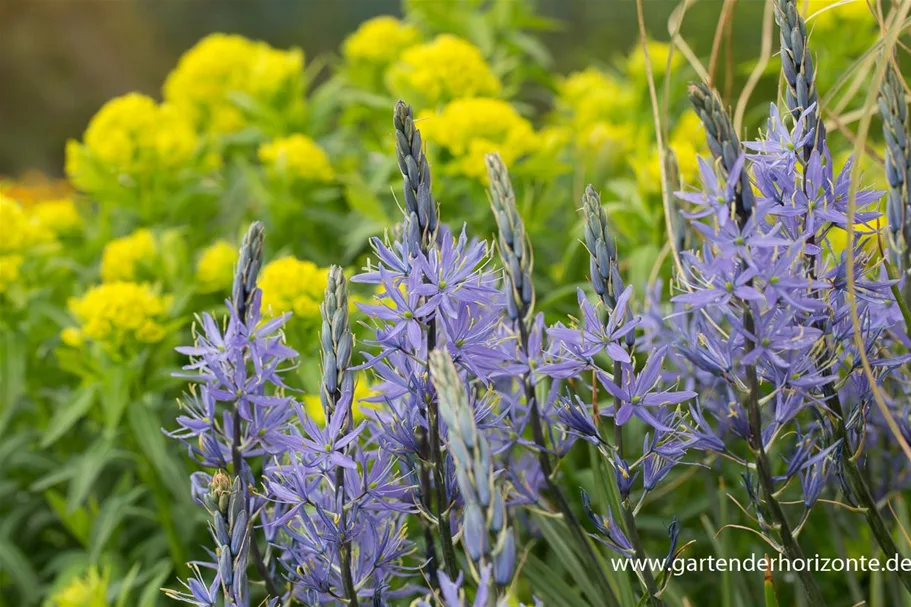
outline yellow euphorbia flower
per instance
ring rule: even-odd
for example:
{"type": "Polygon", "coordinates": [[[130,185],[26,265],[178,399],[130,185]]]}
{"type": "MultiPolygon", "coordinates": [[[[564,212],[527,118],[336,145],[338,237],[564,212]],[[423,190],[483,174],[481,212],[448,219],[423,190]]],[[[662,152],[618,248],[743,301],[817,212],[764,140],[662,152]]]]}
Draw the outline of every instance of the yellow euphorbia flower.
{"type": "Polygon", "coordinates": [[[472,97],[496,96],[500,93],[501,83],[491,70],[478,48],[464,39],[448,34],[442,34],[429,43],[414,46],[402,52],[401,59],[389,68],[387,79],[391,89],[405,99],[419,99],[429,106],[434,106],[451,100],[472,97]]]}
{"type": "MultiPolygon", "coordinates": [[[[671,48],[669,44],[650,40],[648,44],[648,54],[653,75],[656,79],[664,77],[667,69],[671,48]]],[[[644,82],[646,78],[646,68],[645,55],[641,44],[636,44],[631,50],[625,62],[626,73],[635,80],[644,82]]],[[[672,73],[682,64],[683,56],[676,48],[671,58],[670,68],[672,73]]]]}
{"type": "Polygon", "coordinates": [[[198,260],[196,270],[196,280],[200,291],[208,293],[230,289],[233,281],[234,268],[238,258],[238,248],[227,241],[219,240],[203,250],[198,260]]]}
{"type": "Polygon", "coordinates": [[[698,172],[698,155],[707,156],[709,152],[704,129],[701,122],[695,112],[686,112],[678,121],[671,132],[669,143],[676,155],[682,182],[689,184],[696,183],[698,172]]]}
{"type": "Polygon", "coordinates": [[[806,14],[808,18],[807,24],[808,28],[823,31],[831,31],[840,27],[863,24],[871,26],[875,24],[875,18],[868,5],[866,0],[853,0],[845,2],[830,0],[810,0],[808,4],[806,14]]]}
{"type": "MultiPolygon", "coordinates": [[[[363,399],[368,398],[376,394],[368,388],[366,381],[361,380],[356,383],[353,397],[352,410],[353,420],[356,423],[364,419],[365,416],[364,409],[376,409],[376,404],[364,401],[363,399]]],[[[303,399],[306,411],[308,415],[317,425],[322,426],[326,425],[326,419],[321,402],[320,396],[316,394],[314,395],[305,395],[303,399]]]]}
{"type": "Polygon", "coordinates": [[[157,103],[149,97],[135,92],[108,101],[91,120],[84,134],[82,143],[69,141],[66,150],[66,172],[74,184],[88,191],[95,189],[89,163],[118,178],[148,175],[163,171],[174,170],[185,165],[198,149],[199,139],[191,122],[171,105],[157,103]]]}
{"type": "Polygon", "coordinates": [[[308,320],[319,319],[319,306],[323,299],[328,280],[328,269],[319,267],[310,261],[297,259],[293,257],[287,257],[270,262],[264,266],[259,276],[258,285],[262,291],[262,306],[264,313],[276,316],[291,311],[296,317],[308,320]]]}
{"type": "Polygon", "coordinates": [[[109,578],[109,573],[106,569],[102,574],[94,567],[87,571],[85,575],[73,578],[68,585],[53,595],[50,599],[51,607],[108,607],[107,595],[109,578]]]}
{"type": "Polygon", "coordinates": [[[304,95],[303,73],[304,57],[300,49],[278,50],[263,42],[252,41],[242,36],[217,33],[204,38],[182,56],[174,70],[169,74],[164,85],[164,98],[189,116],[198,127],[217,133],[229,133],[245,128],[247,121],[243,113],[231,98],[238,93],[252,97],[256,101],[266,105],[281,104],[275,109],[282,110],[302,102],[304,95]]]}
{"type": "Polygon", "coordinates": [[[343,55],[349,61],[369,63],[378,66],[386,65],[397,58],[401,53],[401,49],[407,48],[419,42],[421,34],[415,26],[405,23],[391,16],[379,16],[362,23],[355,32],[344,41],[342,48],[343,55]]]}
{"type": "Polygon", "coordinates": [[[82,218],[74,203],[71,199],[41,201],[28,207],[28,213],[35,218],[40,225],[59,235],[70,234],[78,230],[82,225],[82,218]]]}
{"type": "Polygon", "coordinates": [[[609,156],[613,158],[619,158],[626,154],[634,144],[635,127],[628,124],[617,124],[606,121],[598,121],[581,130],[577,136],[576,142],[578,147],[586,154],[591,154],[599,156],[609,156]]]}
{"type": "Polygon", "coordinates": [[[20,278],[20,267],[23,261],[23,257],[18,254],[12,254],[8,255],[0,255],[0,294],[5,293],[8,289],[10,285],[16,283],[20,278]]]}
{"type": "Polygon", "coordinates": [[[421,113],[421,129],[426,141],[444,147],[454,158],[446,168],[452,172],[476,178],[486,182],[487,176],[485,157],[488,153],[497,151],[508,166],[519,157],[537,149],[540,143],[531,123],[519,114],[512,105],[503,100],[486,98],[468,98],[454,101],[446,105],[440,113],[421,113]]]}
{"type": "MultiPolygon", "coordinates": [[[[698,166],[698,156],[706,157],[711,162],[703,128],[695,113],[689,112],[680,119],[671,132],[668,144],[675,155],[679,171],[680,187],[699,185],[698,166]]],[[[659,192],[661,187],[660,176],[660,161],[657,149],[654,146],[646,162],[642,161],[641,154],[631,163],[639,184],[640,190],[646,193],[659,192]]]]}
{"type": "Polygon", "coordinates": [[[55,235],[54,231],[43,225],[38,217],[24,209],[18,201],[0,194],[0,226],[2,226],[2,238],[0,238],[0,254],[13,253],[21,253],[39,245],[55,242],[55,235]]]}
{"type": "Polygon", "coordinates": [[[102,255],[100,272],[103,282],[128,281],[137,279],[143,266],[153,268],[158,257],[158,247],[155,237],[149,229],[140,229],[130,235],[110,241],[105,245],[102,255]]]}
{"type": "Polygon", "coordinates": [[[166,329],[164,323],[173,298],[159,294],[149,285],[130,282],[110,282],[93,287],[80,298],[72,298],[67,305],[79,325],[78,335],[71,330],[61,337],[68,343],[89,340],[101,342],[108,346],[115,346],[134,339],[139,342],[154,343],[164,338],[166,329]]]}
{"type": "Polygon", "coordinates": [[[629,85],[614,77],[590,67],[583,71],[572,73],[562,81],[559,87],[558,105],[570,111],[572,123],[581,131],[599,121],[617,122],[624,112],[628,112],[635,102],[635,92],[629,85]]]}
{"type": "Polygon", "coordinates": [[[310,138],[301,134],[296,134],[289,137],[279,138],[261,145],[258,150],[258,156],[260,160],[273,174],[286,176],[292,179],[304,181],[325,182],[331,181],[334,177],[334,172],[328,157],[323,149],[310,138]]]}

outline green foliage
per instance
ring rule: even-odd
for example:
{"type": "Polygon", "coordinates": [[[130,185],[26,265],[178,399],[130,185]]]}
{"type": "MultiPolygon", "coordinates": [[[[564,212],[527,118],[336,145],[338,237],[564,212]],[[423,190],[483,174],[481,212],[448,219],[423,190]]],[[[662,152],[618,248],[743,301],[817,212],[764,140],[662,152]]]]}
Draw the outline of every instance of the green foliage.
{"type": "MultiPolygon", "coordinates": [[[[319,379],[315,319],[329,262],[358,268],[365,260],[368,237],[377,236],[396,214],[397,175],[391,137],[391,108],[400,93],[412,95],[436,177],[434,190],[453,228],[467,221],[472,235],[488,239],[496,232],[485,191],[484,154],[498,150],[510,167],[521,213],[534,248],[538,308],[556,319],[571,309],[589,270],[577,210],[585,182],[600,190],[622,254],[623,272],[636,287],[670,272],[654,125],[641,46],[615,58],[592,48],[590,64],[569,75],[555,74],[543,36],[562,25],[536,13],[531,0],[406,0],[404,21],[389,18],[373,29],[366,23],[344,43],[339,57],[309,59],[235,36],[212,35],[186,54],[163,85],[163,102],[134,93],[111,101],[92,119],[81,141],[67,145],[66,171],[76,190],[0,183],[0,422],[0,605],[163,605],[158,589],[172,582],[207,541],[203,510],[192,503],[184,453],[159,430],[173,428],[181,382],[170,377],[183,364],[172,348],[192,342],[190,310],[216,309],[229,294],[232,256],[246,223],[256,218],[266,223],[268,260],[294,255],[298,262],[272,268],[281,292],[265,290],[264,301],[280,301],[296,313],[287,338],[307,359],[291,383],[312,397],[319,379]],[[79,305],[99,285],[124,283],[137,289],[105,292],[105,305],[81,312],[79,305]],[[139,235],[150,247],[131,265],[139,240],[104,257],[113,240],[139,235]],[[450,91],[445,79],[457,76],[463,88],[450,91]],[[389,53],[389,39],[403,44],[389,53]]],[[[690,536],[702,528],[692,555],[741,556],[763,550],[755,538],[728,528],[740,517],[725,493],[740,482],[729,477],[720,488],[701,468],[677,473],[703,477],[707,491],[675,490],[642,517],[647,542],[665,546],[665,523],[676,513],[690,536]]],[[[560,520],[534,515],[541,538],[525,560],[521,598],[538,595],[550,606],[591,604],[596,591],[560,520]]],[[[876,42],[875,21],[855,3],[817,16],[812,48],[821,55],[820,90],[844,82],[843,90],[863,88],[863,64],[853,60],[876,42]],[[856,35],[839,35],[848,24],[860,22],[856,35]]],[[[696,181],[695,154],[707,151],[697,123],[687,112],[684,84],[698,73],[675,48],[652,42],[650,61],[664,105],[665,140],[677,154],[683,186],[696,181]]],[[[757,605],[793,604],[792,581],[776,579],[776,589],[752,577],[725,574],[715,581],[692,576],[670,582],[668,604],[757,605]]],[[[620,505],[599,458],[573,452],[562,466],[570,487],[585,486],[600,504],[620,505]]],[[[889,579],[825,579],[832,597],[867,586],[880,605],[889,604],[889,579]]],[[[871,552],[867,537],[835,542],[823,521],[805,530],[834,552],[850,556],[871,552]]],[[[634,578],[612,571],[611,583],[625,606],[635,604],[634,578]]],[[[823,103],[847,114],[857,103],[845,92],[823,103]]],[[[771,65],[759,86],[774,89],[778,71],[771,65]]],[[[832,526],[845,526],[844,511],[832,509],[832,526]]],[[[700,32],[703,48],[714,32],[700,32]]]]}

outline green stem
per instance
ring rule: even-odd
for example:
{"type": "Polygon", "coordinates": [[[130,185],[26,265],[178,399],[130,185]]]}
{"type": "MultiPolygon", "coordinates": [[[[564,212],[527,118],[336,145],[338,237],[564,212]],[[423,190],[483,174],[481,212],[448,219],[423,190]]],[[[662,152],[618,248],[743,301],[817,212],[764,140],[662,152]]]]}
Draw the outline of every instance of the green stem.
{"type": "MultiPolygon", "coordinates": [[[[843,459],[847,478],[858,502],[864,509],[864,515],[877,542],[887,558],[898,555],[901,559],[901,554],[879,511],[875,500],[853,456],[847,454],[843,459]]],[[[894,572],[908,592],[911,593],[911,572],[902,570],[894,572]]],[[[845,444],[846,450],[849,445],[845,444]]]]}
{"type": "MultiPolygon", "coordinates": [[[[897,283],[891,286],[891,291],[896,302],[902,314],[905,323],[906,333],[911,335],[911,278],[906,279],[905,292],[903,295],[897,283]]],[[[887,273],[890,279],[897,280],[899,277],[890,263],[886,260],[885,265],[887,273]]]]}
{"type": "MultiPolygon", "coordinates": [[[[248,506],[246,481],[243,476],[242,457],[240,452],[241,422],[237,401],[233,407],[233,428],[232,461],[234,475],[240,480],[243,497],[244,509],[247,510],[248,520],[251,520],[248,506]]],[[[265,585],[267,591],[270,597],[277,597],[281,596],[276,587],[261,555],[255,538],[251,534],[250,538],[252,560],[265,585]]]]}
{"type": "MultiPolygon", "coordinates": [[[[632,506],[629,501],[628,497],[623,497],[622,502],[622,512],[627,533],[637,558],[643,563],[648,563],[647,556],[641,542],[632,506]]],[[[649,604],[655,607],[664,607],[665,603],[658,595],[659,591],[652,572],[647,566],[642,568],[642,578],[649,596],[648,597],[649,604]]],[[[614,438],[618,456],[623,459],[623,426],[618,424],[614,423],[614,438]]],[[[621,385],[622,377],[622,365],[615,361],[613,369],[613,380],[616,385],[621,385]]],[[[615,409],[619,411],[620,403],[620,398],[615,398],[615,409]]]]}
{"type": "MultiPolygon", "coordinates": [[[[617,453],[622,460],[623,457],[623,429],[621,425],[614,423],[614,439],[617,453]]],[[[613,371],[613,380],[616,385],[620,386],[622,382],[622,366],[620,362],[614,362],[613,371]]],[[[619,398],[615,398],[615,414],[619,410],[621,403],[619,398]]]]}
{"type": "MultiPolygon", "coordinates": [[[[458,565],[455,552],[449,515],[449,499],[447,493],[445,461],[442,456],[438,406],[436,400],[432,398],[427,404],[427,415],[429,430],[429,447],[435,487],[436,509],[435,514],[439,531],[441,548],[445,568],[450,579],[455,579],[458,571],[458,565]]],[[[428,324],[427,339],[427,354],[436,347],[436,318],[431,318],[428,324]]]]}
{"type": "Polygon", "coordinates": [[[143,456],[143,462],[140,468],[140,476],[145,484],[151,487],[156,506],[157,516],[166,536],[173,566],[182,577],[189,573],[186,556],[184,552],[181,535],[175,527],[171,509],[171,499],[151,464],[143,456]]]}
{"type": "MultiPolygon", "coordinates": [[[[341,568],[342,579],[345,595],[348,600],[348,607],[358,607],[359,605],[352,574],[350,540],[342,542],[339,548],[339,556],[341,568]]],[[[340,528],[345,530],[347,514],[344,505],[344,468],[338,467],[335,474],[336,494],[343,496],[336,502],[342,504],[340,515],[340,528]]]]}
{"type": "MultiPolygon", "coordinates": [[[[628,536],[631,544],[635,552],[636,557],[642,564],[647,564],[649,560],[642,545],[639,535],[632,506],[627,498],[623,502],[622,512],[628,536]]],[[[660,597],[658,588],[651,570],[647,566],[643,566],[641,571],[643,581],[649,595],[647,600],[652,607],[665,607],[665,603],[660,597]]]]}
{"type": "MultiPolygon", "coordinates": [[[[746,367],[748,389],[747,408],[750,432],[749,443],[755,457],[757,473],[762,493],[772,518],[777,523],[784,553],[790,561],[805,561],[803,551],[793,535],[789,524],[781,506],[775,496],[775,487],[770,463],[762,440],[762,425],[759,398],[759,385],[757,371],[754,364],[746,367]]],[[[811,573],[805,568],[797,573],[811,607],[824,606],[825,601],[819,588],[811,573]]],[[[745,306],[744,319],[744,327],[747,335],[755,335],[755,325],[751,309],[745,306]]],[[[750,353],[754,347],[751,339],[745,339],[746,354],[750,353]]]]}
{"type": "MultiPolygon", "coordinates": [[[[533,439],[537,448],[538,461],[547,484],[548,492],[562,514],[566,524],[583,550],[586,559],[596,571],[596,580],[603,592],[603,597],[589,597],[593,600],[599,598],[609,605],[619,607],[620,604],[610,585],[601,565],[601,561],[592,547],[580,523],[562,490],[553,478],[554,474],[546,446],[546,442],[535,390],[529,373],[524,373],[521,379],[524,389],[526,400],[530,410],[529,423],[532,429],[533,439]]],[[[523,350],[527,353],[528,329],[524,322],[520,320],[518,326],[523,350]]]]}

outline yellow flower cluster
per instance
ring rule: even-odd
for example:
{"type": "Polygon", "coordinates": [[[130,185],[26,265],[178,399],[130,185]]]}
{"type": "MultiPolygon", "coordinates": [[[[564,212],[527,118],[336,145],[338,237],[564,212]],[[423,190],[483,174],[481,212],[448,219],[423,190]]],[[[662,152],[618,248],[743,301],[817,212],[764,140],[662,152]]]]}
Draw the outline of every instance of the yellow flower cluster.
{"type": "Polygon", "coordinates": [[[350,61],[368,63],[378,66],[385,66],[397,58],[403,48],[407,48],[418,43],[420,39],[420,34],[417,28],[390,16],[379,16],[364,22],[343,43],[342,52],[345,58],[350,61]]]}
{"type": "Polygon", "coordinates": [[[0,234],[0,293],[6,293],[11,285],[20,281],[22,274],[22,267],[27,258],[33,258],[43,253],[49,253],[58,249],[57,237],[77,230],[82,224],[81,217],[71,199],[35,202],[25,207],[17,200],[0,193],[0,234]]]}
{"type": "Polygon", "coordinates": [[[590,67],[580,72],[575,72],[566,77],[559,85],[558,94],[558,105],[571,111],[575,120],[586,123],[607,119],[625,113],[635,101],[635,96],[631,88],[619,79],[592,67],[590,67]]]}
{"type": "Polygon", "coordinates": [[[334,177],[334,172],[328,157],[323,149],[315,142],[307,136],[300,134],[296,134],[288,137],[279,138],[261,145],[258,150],[258,156],[261,162],[275,175],[288,177],[294,180],[321,182],[331,181],[334,177]]]}
{"type": "Polygon", "coordinates": [[[172,302],[172,297],[160,295],[149,284],[129,282],[109,282],[93,287],[80,298],[73,298],[67,303],[70,311],[79,324],[79,328],[68,328],[62,334],[63,341],[72,346],[78,346],[86,340],[98,341],[108,346],[116,346],[134,339],[139,342],[154,343],[164,338],[166,329],[163,325],[172,302]]]}
{"type": "MultiPolygon", "coordinates": [[[[671,62],[670,66],[672,73],[683,63],[683,56],[677,49],[671,55],[671,48],[669,44],[648,40],[648,53],[653,76],[656,80],[665,76],[667,70],[669,56],[671,62]]],[[[627,58],[625,64],[625,71],[630,77],[639,82],[647,82],[645,54],[641,44],[636,44],[627,58]]]]}
{"type": "Polygon", "coordinates": [[[74,203],[71,199],[58,199],[41,201],[32,205],[28,210],[38,223],[58,235],[72,234],[82,228],[82,218],[74,203]]]}
{"type": "MultiPolygon", "coordinates": [[[[677,161],[681,185],[698,185],[698,156],[708,157],[709,153],[704,131],[701,123],[695,112],[687,112],[680,119],[671,131],[668,144],[670,149],[674,152],[677,161]]],[[[633,168],[639,182],[640,189],[645,192],[659,192],[661,187],[659,157],[657,148],[653,145],[648,157],[644,160],[641,154],[635,157],[632,162],[633,168]]],[[[644,145],[639,149],[646,149],[644,145]]]]}
{"type": "Polygon", "coordinates": [[[709,155],[705,132],[698,115],[694,112],[685,112],[671,131],[669,145],[676,155],[681,178],[684,183],[696,185],[698,173],[698,155],[709,155]]]}
{"type": "Polygon", "coordinates": [[[219,240],[204,249],[199,256],[196,268],[196,280],[199,290],[206,293],[210,293],[222,290],[230,289],[233,281],[234,267],[238,258],[238,248],[226,241],[219,240]]]}
{"type": "Polygon", "coordinates": [[[521,156],[535,151],[539,145],[538,138],[530,122],[518,114],[515,108],[506,101],[488,98],[465,98],[448,103],[439,113],[422,113],[421,129],[427,141],[445,148],[455,159],[446,167],[453,172],[486,181],[487,177],[485,161],[485,155],[497,150],[508,166],[521,156]]]}
{"type": "Polygon", "coordinates": [[[130,281],[139,278],[143,268],[153,268],[158,255],[158,247],[155,237],[149,229],[140,229],[129,235],[113,240],[107,243],[103,249],[100,272],[103,282],[130,281]]]}
{"type": "Polygon", "coordinates": [[[0,238],[0,254],[11,253],[23,253],[37,246],[54,242],[56,233],[53,229],[41,222],[40,217],[28,209],[23,208],[19,202],[0,193],[0,226],[2,226],[2,238],[0,238]]]}
{"type": "MultiPolygon", "coordinates": [[[[376,407],[375,403],[365,402],[363,400],[376,394],[368,388],[366,381],[361,380],[357,382],[354,392],[352,406],[351,408],[354,421],[358,422],[365,418],[365,414],[364,409],[372,409],[376,407]]],[[[321,400],[318,394],[306,395],[303,398],[306,411],[308,415],[317,425],[322,426],[326,425],[326,418],[322,406],[321,400]]]]}
{"type": "Polygon", "coordinates": [[[319,306],[323,298],[328,278],[328,269],[319,267],[310,261],[297,259],[293,257],[286,257],[271,262],[264,266],[260,274],[258,285],[262,291],[262,307],[266,314],[278,315],[292,311],[297,318],[312,319],[320,317],[319,306]]]}
{"type": "Polygon", "coordinates": [[[93,566],[84,576],[74,577],[69,584],[54,594],[50,600],[50,607],[105,607],[109,605],[107,598],[109,575],[108,570],[101,574],[93,566]]]}
{"type": "Polygon", "coordinates": [[[442,34],[429,43],[414,46],[402,52],[401,59],[390,67],[386,78],[391,89],[402,97],[411,100],[421,100],[430,107],[459,98],[497,96],[501,89],[501,82],[493,73],[478,48],[464,39],[448,34],[442,34]]]}
{"type": "Polygon", "coordinates": [[[8,291],[10,285],[14,284],[20,280],[20,268],[24,260],[23,255],[15,254],[0,255],[0,295],[8,291]]]}
{"type": "Polygon", "coordinates": [[[832,0],[810,0],[808,4],[806,14],[809,18],[807,24],[809,28],[829,32],[840,27],[847,27],[856,26],[861,24],[871,26],[875,24],[875,20],[866,0],[855,0],[844,2],[836,2],[832,0]]]}
{"type": "Polygon", "coordinates": [[[273,48],[264,42],[252,41],[242,36],[217,33],[204,38],[184,54],[166,80],[163,91],[165,100],[174,105],[191,118],[196,125],[205,130],[217,133],[231,133],[246,127],[245,116],[232,99],[237,93],[247,95],[257,102],[272,105],[280,100],[285,107],[302,102],[304,93],[303,74],[304,56],[300,49],[281,50],[273,48]]]}
{"type": "Polygon", "coordinates": [[[95,190],[94,167],[120,179],[126,176],[150,175],[183,167],[197,151],[200,142],[191,122],[172,105],[156,103],[153,99],[139,93],[130,93],[107,102],[91,120],[84,134],[82,143],[68,141],[66,149],[66,172],[74,184],[87,191],[95,190]]]}
{"type": "Polygon", "coordinates": [[[569,123],[575,134],[576,144],[584,155],[599,158],[622,158],[634,143],[635,131],[628,118],[636,103],[636,94],[633,88],[619,79],[591,67],[583,71],[574,73],[565,78],[559,87],[557,104],[561,111],[569,115],[569,123]]]}

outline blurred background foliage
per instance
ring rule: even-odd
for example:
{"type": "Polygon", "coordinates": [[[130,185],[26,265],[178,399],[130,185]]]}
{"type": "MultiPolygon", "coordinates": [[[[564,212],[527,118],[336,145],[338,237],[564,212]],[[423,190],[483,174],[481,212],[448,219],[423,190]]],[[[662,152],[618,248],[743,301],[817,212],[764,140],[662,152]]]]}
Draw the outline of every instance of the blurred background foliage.
{"type": "MultiPolygon", "coordinates": [[[[216,309],[228,294],[239,237],[252,218],[266,222],[268,260],[260,279],[265,305],[275,313],[294,311],[287,339],[306,359],[291,381],[309,404],[318,381],[315,327],[329,263],[361,267],[369,240],[394,224],[399,177],[394,161],[390,108],[399,96],[413,104],[421,122],[444,219],[456,229],[466,222],[472,236],[490,238],[494,228],[485,191],[484,154],[497,149],[509,165],[536,254],[537,306],[555,320],[570,311],[588,270],[577,209],[584,184],[593,183],[606,202],[628,281],[638,287],[669,272],[654,124],[634,2],[583,0],[421,0],[356,2],[98,1],[5,2],[0,10],[0,236],[0,606],[156,605],[165,602],[159,593],[199,551],[206,532],[201,510],[191,503],[186,456],[158,430],[173,428],[183,381],[171,375],[183,363],[172,348],[191,342],[194,312],[216,309]]],[[[685,99],[685,84],[710,72],[728,104],[739,107],[744,133],[755,134],[778,91],[779,60],[764,53],[763,35],[778,47],[768,2],[647,1],[646,21],[666,140],[678,157],[680,184],[695,183],[695,154],[706,153],[703,134],[685,99]],[[737,103],[761,56],[768,61],[749,99],[737,103]],[[686,49],[667,45],[673,32],[686,49]]],[[[814,0],[806,3],[826,121],[845,136],[834,157],[848,153],[866,74],[859,60],[877,41],[878,24],[865,2],[838,4],[814,0]]],[[[737,520],[720,486],[697,495],[669,496],[686,529],[714,530],[737,520]]],[[[757,605],[762,579],[726,578],[723,605],[757,605]]],[[[673,605],[687,596],[714,597],[713,581],[693,575],[674,584],[673,605]]],[[[581,452],[566,471],[569,486],[598,487],[598,475],[581,452]]],[[[701,550],[738,554],[761,550],[750,537],[739,537],[736,551],[721,539],[701,550]]],[[[880,144],[873,140],[864,159],[870,182],[882,178],[880,144]]],[[[570,585],[574,581],[558,550],[529,561],[533,570],[546,560],[570,585]]],[[[821,527],[815,530],[845,550],[866,551],[863,537],[852,545],[821,527]]],[[[666,509],[659,504],[648,524],[662,543],[666,509]]],[[[837,581],[832,593],[857,592],[856,580],[837,581]]]]}

